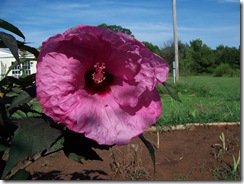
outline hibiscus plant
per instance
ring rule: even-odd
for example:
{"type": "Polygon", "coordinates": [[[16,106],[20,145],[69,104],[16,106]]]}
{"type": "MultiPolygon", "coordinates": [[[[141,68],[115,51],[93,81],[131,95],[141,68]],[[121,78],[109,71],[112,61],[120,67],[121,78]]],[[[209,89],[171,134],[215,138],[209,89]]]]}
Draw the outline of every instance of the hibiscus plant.
{"type": "Polygon", "coordinates": [[[23,41],[16,40],[10,33],[0,32],[0,48],[9,48],[18,63],[27,62],[18,55],[19,49],[32,53],[37,61],[37,72],[25,77],[15,78],[11,76],[5,76],[0,82],[0,145],[1,163],[0,174],[2,179],[30,179],[30,174],[24,169],[40,158],[62,150],[67,157],[82,164],[82,159],[97,159],[102,160],[93,148],[108,149],[115,145],[123,145],[128,144],[132,138],[139,137],[148,149],[155,167],[155,158],[153,146],[143,136],[143,132],[156,122],[162,112],[161,99],[156,86],[162,83],[174,99],[178,100],[177,91],[166,82],[169,70],[167,62],[157,55],[151,52],[140,42],[130,35],[95,26],[80,25],[70,29],[61,34],[54,35],[43,42],[40,51],[27,45],[23,33],[15,26],[5,21],[0,19],[0,27],[20,37],[23,41]],[[21,168],[15,169],[16,165],[23,160],[27,160],[21,168]]]}

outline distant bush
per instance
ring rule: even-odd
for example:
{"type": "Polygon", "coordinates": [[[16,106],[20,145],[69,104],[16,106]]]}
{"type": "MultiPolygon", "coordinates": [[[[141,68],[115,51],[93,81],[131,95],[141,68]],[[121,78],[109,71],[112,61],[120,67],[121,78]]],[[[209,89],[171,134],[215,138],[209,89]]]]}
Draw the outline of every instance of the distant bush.
{"type": "Polygon", "coordinates": [[[233,70],[234,72],[234,77],[240,77],[240,69],[235,69],[233,70]]]}
{"type": "MultiPolygon", "coordinates": [[[[213,75],[215,77],[229,76],[230,77],[236,76],[235,72],[236,72],[235,70],[231,68],[229,64],[221,63],[223,64],[221,64],[214,70],[213,75]]],[[[238,75],[239,77],[239,74],[238,75]]]]}

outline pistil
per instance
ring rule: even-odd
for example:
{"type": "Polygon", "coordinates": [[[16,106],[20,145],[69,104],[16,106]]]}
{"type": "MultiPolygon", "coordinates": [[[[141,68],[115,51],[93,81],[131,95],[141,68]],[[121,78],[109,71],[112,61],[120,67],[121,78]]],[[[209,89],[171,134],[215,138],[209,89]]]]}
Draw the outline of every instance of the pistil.
{"type": "Polygon", "coordinates": [[[101,63],[96,63],[94,66],[95,71],[94,72],[93,74],[92,72],[92,78],[96,84],[99,84],[103,82],[106,78],[104,69],[106,68],[104,63],[100,64],[101,63]]]}
{"type": "Polygon", "coordinates": [[[96,93],[102,95],[104,95],[110,91],[110,85],[112,85],[113,81],[113,75],[107,72],[106,68],[105,63],[97,63],[94,65],[94,69],[90,70],[85,73],[85,88],[90,94],[94,94],[96,93]]]}

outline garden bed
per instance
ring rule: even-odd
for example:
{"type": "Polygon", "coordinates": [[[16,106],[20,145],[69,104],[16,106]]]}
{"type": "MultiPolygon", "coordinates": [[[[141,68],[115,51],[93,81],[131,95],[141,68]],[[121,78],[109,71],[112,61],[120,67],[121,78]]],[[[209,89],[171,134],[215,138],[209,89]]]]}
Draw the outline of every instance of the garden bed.
{"type": "Polygon", "coordinates": [[[169,129],[159,134],[159,139],[156,131],[153,129],[144,133],[144,137],[148,140],[155,146],[156,164],[156,173],[154,174],[153,164],[148,151],[142,141],[138,138],[133,139],[129,145],[123,146],[115,146],[107,150],[95,150],[104,161],[92,160],[82,160],[83,164],[80,164],[67,158],[62,151],[52,155],[40,159],[26,169],[30,171],[33,180],[199,180],[231,180],[235,179],[240,180],[240,170],[234,171],[233,165],[234,165],[233,157],[237,160],[239,155],[241,140],[240,127],[239,123],[220,123],[209,125],[205,124],[204,126],[198,124],[185,126],[178,126],[178,128],[169,129]],[[220,136],[224,137],[224,141],[220,139],[220,136]]]}

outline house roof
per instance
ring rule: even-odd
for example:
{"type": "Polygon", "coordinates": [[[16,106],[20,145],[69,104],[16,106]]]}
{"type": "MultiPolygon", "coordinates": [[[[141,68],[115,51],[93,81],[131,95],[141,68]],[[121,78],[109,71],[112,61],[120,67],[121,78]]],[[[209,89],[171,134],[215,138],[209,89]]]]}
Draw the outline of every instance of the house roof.
{"type": "Polygon", "coordinates": [[[13,57],[12,53],[8,50],[6,49],[2,49],[1,47],[0,52],[0,58],[12,58],[13,57]]]}
{"type": "MultiPolygon", "coordinates": [[[[13,56],[9,49],[0,48],[0,58],[13,58],[13,56]]],[[[27,51],[27,55],[24,57],[30,58],[34,58],[34,55],[28,52],[27,51]]],[[[19,52],[19,58],[21,56],[19,52]]]]}

